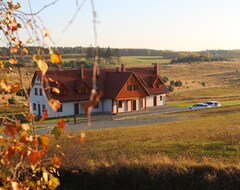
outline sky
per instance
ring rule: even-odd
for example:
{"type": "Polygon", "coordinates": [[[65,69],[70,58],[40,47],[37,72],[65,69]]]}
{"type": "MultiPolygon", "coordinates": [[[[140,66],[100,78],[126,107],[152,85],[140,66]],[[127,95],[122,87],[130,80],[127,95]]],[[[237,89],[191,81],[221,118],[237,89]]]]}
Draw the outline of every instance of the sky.
{"type": "MultiPolygon", "coordinates": [[[[102,47],[123,48],[142,48],[168,50],[183,51],[197,51],[211,49],[240,49],[240,0],[94,0],[94,4],[97,15],[97,45],[102,47]]],[[[91,45],[95,46],[92,11],[91,6],[91,0],[86,0],[82,8],[78,13],[73,22],[66,30],[64,30],[83,0],[59,0],[54,4],[44,9],[39,15],[42,19],[45,26],[51,33],[52,38],[57,46],[62,46],[66,47],[73,46],[82,46],[87,47],[91,45]]],[[[49,4],[52,0],[30,0],[34,12],[38,10],[45,5],[49,4]]],[[[28,10],[27,0],[19,0],[22,4],[24,10],[28,10]]]]}

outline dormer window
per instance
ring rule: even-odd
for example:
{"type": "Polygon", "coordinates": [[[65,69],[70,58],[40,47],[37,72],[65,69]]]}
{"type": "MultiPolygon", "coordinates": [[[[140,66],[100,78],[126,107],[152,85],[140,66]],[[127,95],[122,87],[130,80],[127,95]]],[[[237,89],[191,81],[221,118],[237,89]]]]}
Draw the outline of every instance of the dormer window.
{"type": "Polygon", "coordinates": [[[81,94],[86,94],[86,87],[80,87],[79,92],[81,94]]]}
{"type": "Polygon", "coordinates": [[[132,85],[127,85],[127,91],[132,91],[132,85]]]}
{"type": "Polygon", "coordinates": [[[157,88],[159,88],[159,86],[160,86],[158,82],[155,84],[156,89],[157,88]]]}
{"type": "Polygon", "coordinates": [[[134,84],[136,85],[133,85],[133,89],[134,91],[138,91],[138,84],[134,84]]]}

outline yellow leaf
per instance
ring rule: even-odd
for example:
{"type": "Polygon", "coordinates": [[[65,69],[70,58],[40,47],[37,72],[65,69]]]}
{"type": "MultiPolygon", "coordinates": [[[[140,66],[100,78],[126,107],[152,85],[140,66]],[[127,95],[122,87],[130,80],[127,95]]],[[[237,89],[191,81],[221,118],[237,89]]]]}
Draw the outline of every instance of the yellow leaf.
{"type": "Polygon", "coordinates": [[[48,116],[48,110],[45,110],[39,122],[43,122],[48,116]]]}
{"type": "Polygon", "coordinates": [[[61,63],[62,62],[61,57],[61,55],[59,54],[52,53],[51,56],[51,62],[57,64],[61,63]]]}
{"type": "Polygon", "coordinates": [[[54,87],[52,87],[52,92],[59,94],[60,92],[60,90],[58,88],[54,87]]]}
{"type": "Polygon", "coordinates": [[[31,38],[26,41],[27,44],[31,44],[32,43],[32,39],[31,38]]]}
{"type": "Polygon", "coordinates": [[[35,54],[33,57],[33,59],[37,64],[39,68],[42,72],[43,76],[45,74],[48,69],[48,66],[44,59],[44,56],[43,55],[35,54]]]}
{"type": "Polygon", "coordinates": [[[10,60],[9,58],[9,63],[12,64],[17,64],[19,62],[15,59],[11,58],[10,60]]]}
{"type": "Polygon", "coordinates": [[[4,69],[5,66],[4,65],[3,61],[1,59],[0,62],[0,69],[4,69]]]}
{"type": "Polygon", "coordinates": [[[27,48],[23,48],[22,50],[23,54],[24,52],[27,56],[29,52],[27,48]]]}
{"type": "Polygon", "coordinates": [[[43,36],[45,37],[49,37],[50,35],[50,34],[49,30],[45,28],[43,31],[43,36]]]}
{"type": "Polygon", "coordinates": [[[61,105],[60,101],[59,101],[55,99],[50,99],[48,102],[50,107],[56,112],[57,112],[57,111],[61,106],[61,105]]]}

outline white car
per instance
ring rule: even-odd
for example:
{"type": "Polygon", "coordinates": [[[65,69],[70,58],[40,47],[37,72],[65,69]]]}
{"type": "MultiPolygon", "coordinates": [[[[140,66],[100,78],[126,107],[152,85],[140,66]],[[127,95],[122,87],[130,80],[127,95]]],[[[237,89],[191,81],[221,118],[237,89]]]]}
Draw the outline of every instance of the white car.
{"type": "Polygon", "coordinates": [[[199,104],[194,104],[194,105],[189,107],[190,110],[195,110],[202,109],[209,108],[211,107],[207,104],[203,103],[197,103],[199,104]]]}
{"type": "Polygon", "coordinates": [[[221,107],[221,104],[219,102],[215,101],[206,101],[208,102],[204,102],[204,104],[207,104],[211,107],[221,107]]]}

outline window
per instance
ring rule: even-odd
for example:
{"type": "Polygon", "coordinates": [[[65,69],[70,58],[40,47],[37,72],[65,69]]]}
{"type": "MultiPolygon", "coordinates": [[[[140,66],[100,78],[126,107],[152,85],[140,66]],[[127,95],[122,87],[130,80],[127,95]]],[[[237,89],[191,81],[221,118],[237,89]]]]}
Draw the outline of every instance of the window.
{"type": "Polygon", "coordinates": [[[36,110],[36,105],[37,104],[33,103],[33,110],[36,110]]]}
{"type": "Polygon", "coordinates": [[[157,82],[155,86],[157,87],[155,88],[159,88],[159,83],[157,82]]]}
{"type": "Polygon", "coordinates": [[[122,100],[118,101],[118,107],[121,108],[122,108],[122,100]]]}
{"type": "Polygon", "coordinates": [[[38,95],[38,89],[36,88],[34,88],[34,92],[36,93],[33,94],[38,95]]]}
{"type": "Polygon", "coordinates": [[[42,96],[42,89],[40,87],[39,91],[39,95],[42,96]]]}
{"type": "Polygon", "coordinates": [[[86,94],[87,92],[86,87],[82,86],[76,90],[79,92],[77,93],[82,94],[86,94]]]}
{"type": "Polygon", "coordinates": [[[133,86],[133,90],[136,91],[138,90],[138,84],[136,84],[133,86]]]}
{"type": "Polygon", "coordinates": [[[161,102],[163,98],[161,97],[163,96],[160,96],[160,100],[161,102]]]}
{"type": "Polygon", "coordinates": [[[62,103],[60,107],[57,111],[58,112],[62,112],[63,110],[62,103]]]}
{"type": "Polygon", "coordinates": [[[127,91],[132,91],[132,85],[127,85],[127,91]]]}
{"type": "Polygon", "coordinates": [[[42,112],[46,111],[46,107],[43,103],[42,108],[42,112]]]}

